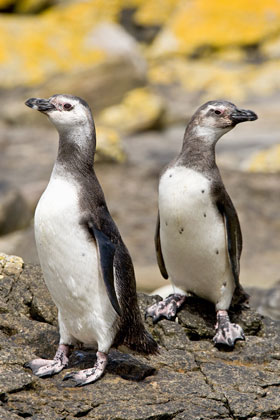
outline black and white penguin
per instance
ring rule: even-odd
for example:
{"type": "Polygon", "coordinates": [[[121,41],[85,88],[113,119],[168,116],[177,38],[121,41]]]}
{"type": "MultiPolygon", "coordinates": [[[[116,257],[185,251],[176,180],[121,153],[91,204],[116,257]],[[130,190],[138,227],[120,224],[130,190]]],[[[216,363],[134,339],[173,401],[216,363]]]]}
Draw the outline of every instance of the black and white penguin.
{"type": "MultiPolygon", "coordinates": [[[[220,137],[242,122],[257,120],[257,115],[252,111],[239,109],[232,103],[225,101],[209,101],[200,107],[194,114],[185,131],[182,149],[179,155],[162,173],[159,183],[159,210],[155,241],[158,263],[162,276],[170,279],[173,285],[207,300],[215,304],[217,315],[216,333],[214,343],[234,346],[236,339],[244,339],[244,333],[239,325],[230,323],[228,312],[234,294],[245,299],[245,294],[239,282],[240,260],[242,245],[241,229],[236,211],[222,181],[215,159],[215,146],[220,137]]],[[[177,293],[148,308],[145,316],[152,316],[154,323],[162,317],[172,319],[185,300],[185,296],[177,293]]]]}
{"type": "Polygon", "coordinates": [[[83,99],[69,95],[54,95],[48,99],[31,98],[26,101],[26,105],[47,115],[59,132],[59,142],[58,155],[47,187],[40,199],[36,209],[34,222],[36,243],[40,262],[46,284],[57,307],[60,337],[59,346],[53,360],[36,359],[26,364],[39,377],[50,376],[59,372],[68,365],[69,347],[79,342],[88,347],[97,346],[97,360],[93,368],[67,374],[64,379],[73,379],[78,387],[94,382],[102,375],[107,363],[109,349],[122,343],[139,352],[150,354],[157,352],[157,344],[144,328],[138,306],[133,265],[129,253],[107,208],[103,192],[93,169],[93,162],[96,145],[95,127],[90,108],[83,99]]]}

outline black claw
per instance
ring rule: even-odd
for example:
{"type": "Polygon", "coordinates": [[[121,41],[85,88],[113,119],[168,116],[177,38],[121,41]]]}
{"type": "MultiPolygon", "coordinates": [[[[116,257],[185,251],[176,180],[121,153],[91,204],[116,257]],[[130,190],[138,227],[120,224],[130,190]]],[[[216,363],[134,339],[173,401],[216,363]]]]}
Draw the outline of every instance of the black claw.
{"type": "Polygon", "coordinates": [[[77,387],[81,387],[85,385],[88,385],[90,383],[86,383],[81,381],[77,381],[74,386],[77,387]]]}
{"type": "Polygon", "coordinates": [[[161,318],[160,314],[159,316],[153,316],[152,318],[153,324],[156,324],[161,318]]]}
{"type": "Polygon", "coordinates": [[[74,374],[74,372],[70,372],[64,376],[63,381],[65,381],[73,378],[74,374]]]}
{"type": "Polygon", "coordinates": [[[30,365],[30,362],[25,362],[27,363],[24,363],[23,367],[26,368],[32,369],[30,365]]]}

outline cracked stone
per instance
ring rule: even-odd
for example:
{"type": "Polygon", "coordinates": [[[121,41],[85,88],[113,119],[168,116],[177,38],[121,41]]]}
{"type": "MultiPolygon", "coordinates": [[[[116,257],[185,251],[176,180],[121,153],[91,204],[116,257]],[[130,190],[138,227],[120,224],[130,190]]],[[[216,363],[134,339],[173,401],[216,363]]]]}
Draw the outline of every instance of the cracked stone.
{"type": "MultiPolygon", "coordinates": [[[[73,420],[79,417],[101,420],[115,420],[186,419],[190,420],[207,419],[232,420],[232,418],[274,420],[280,416],[279,388],[280,384],[280,333],[279,324],[266,318],[262,319],[252,310],[242,310],[234,315],[247,331],[246,342],[239,342],[232,351],[221,351],[214,347],[212,340],[215,312],[205,302],[192,297],[178,315],[178,322],[163,320],[154,325],[147,318],[146,327],[160,344],[159,355],[144,356],[133,353],[123,346],[119,350],[111,349],[105,375],[97,382],[81,389],[73,388],[61,380],[67,371],[91,367],[96,359],[95,350],[76,348],[71,354],[68,368],[54,377],[43,379],[35,377],[29,370],[23,367],[25,362],[36,357],[53,358],[59,339],[56,317],[56,309],[45,286],[40,267],[26,264],[19,276],[5,274],[0,280],[1,295],[0,310],[0,418],[15,420],[25,417],[34,420],[73,420]]],[[[161,298],[139,294],[139,304],[143,316],[145,308],[161,298]]]]}

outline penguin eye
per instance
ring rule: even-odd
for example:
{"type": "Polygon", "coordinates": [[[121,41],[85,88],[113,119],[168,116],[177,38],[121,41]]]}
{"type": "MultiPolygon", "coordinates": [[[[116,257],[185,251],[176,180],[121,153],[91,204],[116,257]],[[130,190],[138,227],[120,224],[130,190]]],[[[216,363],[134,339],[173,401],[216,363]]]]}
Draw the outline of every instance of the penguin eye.
{"type": "Polygon", "coordinates": [[[215,110],[215,114],[220,115],[221,113],[221,111],[217,110],[215,110]]]}
{"type": "Polygon", "coordinates": [[[73,108],[71,104],[69,103],[65,103],[63,106],[64,109],[68,111],[69,111],[73,108]]]}

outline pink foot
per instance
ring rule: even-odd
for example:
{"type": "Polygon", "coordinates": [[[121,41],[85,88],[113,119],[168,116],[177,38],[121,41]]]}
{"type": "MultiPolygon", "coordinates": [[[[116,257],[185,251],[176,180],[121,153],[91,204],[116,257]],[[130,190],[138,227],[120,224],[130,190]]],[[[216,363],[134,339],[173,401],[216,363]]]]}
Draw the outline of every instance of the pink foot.
{"type": "Polygon", "coordinates": [[[31,368],[34,374],[39,377],[46,377],[51,376],[60,372],[64,368],[68,366],[68,361],[69,347],[66,345],[60,344],[53,360],[43,359],[35,359],[29,362],[25,363],[24,367],[31,368]]]}
{"type": "Polygon", "coordinates": [[[186,296],[177,293],[168,296],[168,297],[161,301],[152,305],[146,309],[145,318],[149,316],[152,317],[153,323],[157,323],[160,319],[165,317],[169,320],[174,319],[180,307],[182,306],[186,299],[186,296]]]}
{"type": "Polygon", "coordinates": [[[226,345],[230,347],[234,347],[235,341],[238,340],[245,340],[245,336],[243,331],[241,327],[237,324],[230,322],[229,317],[227,311],[219,310],[217,313],[216,333],[213,339],[214,343],[220,345],[218,344],[226,345]]]}
{"type": "Polygon", "coordinates": [[[97,360],[93,368],[91,368],[83,370],[76,372],[71,372],[66,375],[63,379],[64,380],[68,380],[70,379],[75,381],[75,386],[83,386],[96,381],[101,377],[105,370],[108,360],[108,355],[102,352],[97,352],[97,360]]]}

